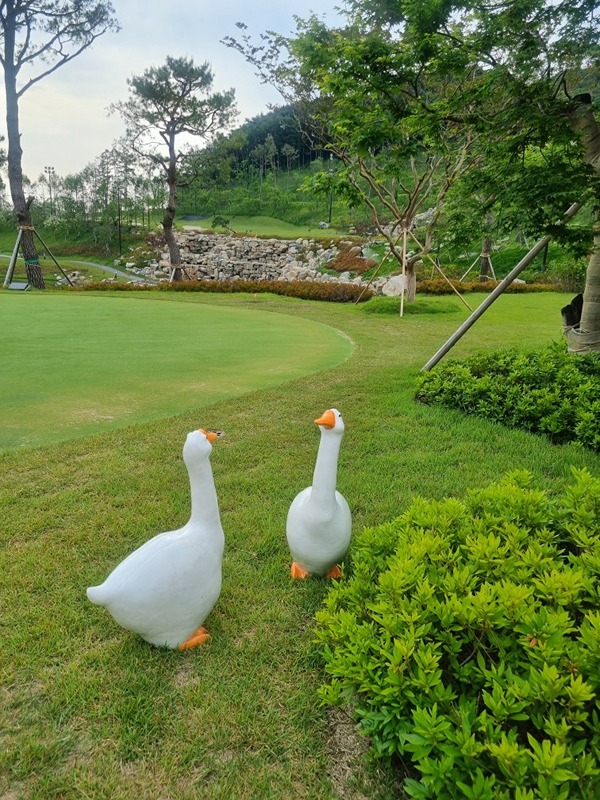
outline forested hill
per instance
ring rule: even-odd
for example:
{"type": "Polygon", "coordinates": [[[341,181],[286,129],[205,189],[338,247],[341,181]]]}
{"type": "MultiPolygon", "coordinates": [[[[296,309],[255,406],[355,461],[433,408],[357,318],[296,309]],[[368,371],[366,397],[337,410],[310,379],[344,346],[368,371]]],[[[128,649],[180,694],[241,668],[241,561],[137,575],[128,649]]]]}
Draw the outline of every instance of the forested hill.
{"type": "Polygon", "coordinates": [[[298,191],[308,173],[331,168],[329,151],[313,147],[308,131],[303,130],[291,107],[284,106],[250,119],[227,135],[221,135],[207,146],[195,152],[195,156],[189,163],[189,171],[182,181],[179,194],[179,210],[182,215],[200,214],[207,217],[213,214],[240,215],[271,214],[290,222],[301,222],[313,217],[317,220],[328,217],[328,197],[309,200],[298,191]]]}

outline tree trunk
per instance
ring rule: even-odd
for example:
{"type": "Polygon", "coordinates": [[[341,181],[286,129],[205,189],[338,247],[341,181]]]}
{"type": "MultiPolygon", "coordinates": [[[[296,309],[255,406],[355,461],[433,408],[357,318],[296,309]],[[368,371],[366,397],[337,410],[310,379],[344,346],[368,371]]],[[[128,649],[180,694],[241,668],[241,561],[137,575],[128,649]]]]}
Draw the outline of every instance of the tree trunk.
{"type": "Polygon", "coordinates": [[[164,212],[162,223],[166,242],[168,247],[171,267],[172,268],[171,281],[178,281],[182,280],[181,256],[179,247],[175,239],[173,229],[177,206],[177,174],[174,147],[172,147],[167,172],[167,179],[169,191],[169,195],[167,205],[164,212]]]}
{"type": "MultiPolygon", "coordinates": [[[[582,353],[592,351],[600,352],[600,222],[596,216],[594,244],[587,269],[580,325],[565,331],[570,352],[582,353]]],[[[600,126],[594,115],[590,95],[580,95],[574,99],[580,104],[575,107],[571,115],[572,127],[579,136],[584,148],[584,161],[591,165],[597,175],[600,176],[600,126]]]]}
{"type": "Polygon", "coordinates": [[[414,302],[416,298],[417,284],[416,272],[413,264],[407,264],[405,275],[405,298],[406,302],[414,302]]]}
{"type": "Polygon", "coordinates": [[[492,268],[490,255],[492,244],[492,236],[486,236],[483,240],[480,259],[479,282],[489,281],[492,276],[492,268]]]}
{"type": "Polygon", "coordinates": [[[9,19],[4,30],[4,76],[6,103],[6,114],[8,149],[7,156],[9,187],[18,225],[22,229],[21,248],[29,283],[36,288],[44,290],[45,286],[40,266],[38,253],[35,246],[30,208],[33,198],[26,200],[23,189],[22,150],[20,141],[18,95],[16,83],[17,77],[17,70],[15,66],[15,23],[9,19]]]}

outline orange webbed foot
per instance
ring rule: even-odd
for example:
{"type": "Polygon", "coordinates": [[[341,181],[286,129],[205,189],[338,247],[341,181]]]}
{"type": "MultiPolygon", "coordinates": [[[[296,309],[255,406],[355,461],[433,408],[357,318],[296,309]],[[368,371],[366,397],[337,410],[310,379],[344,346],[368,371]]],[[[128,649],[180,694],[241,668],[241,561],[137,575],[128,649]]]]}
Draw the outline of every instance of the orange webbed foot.
{"type": "Polygon", "coordinates": [[[325,577],[329,579],[338,579],[342,577],[342,571],[339,565],[336,565],[327,572],[325,577]]]}
{"type": "Polygon", "coordinates": [[[305,579],[309,577],[310,573],[302,568],[300,565],[295,562],[293,562],[291,566],[291,577],[294,579],[305,579]]]}
{"type": "Polygon", "coordinates": [[[179,645],[178,650],[182,651],[196,647],[205,643],[210,637],[210,635],[204,627],[199,627],[189,638],[179,645]]]}

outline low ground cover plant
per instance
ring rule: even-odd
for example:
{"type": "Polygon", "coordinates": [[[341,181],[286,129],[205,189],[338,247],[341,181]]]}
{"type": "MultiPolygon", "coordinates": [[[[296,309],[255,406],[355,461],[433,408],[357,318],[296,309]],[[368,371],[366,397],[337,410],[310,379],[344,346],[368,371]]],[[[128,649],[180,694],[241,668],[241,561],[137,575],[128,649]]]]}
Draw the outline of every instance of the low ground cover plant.
{"type": "Polygon", "coordinates": [[[546,435],[555,443],[577,442],[593,450],[600,451],[600,355],[593,353],[574,356],[569,354],[564,343],[560,342],[534,352],[522,352],[515,349],[505,349],[489,351],[461,361],[450,361],[417,378],[417,400],[427,404],[439,404],[481,416],[508,426],[546,435]]]}
{"type": "Polygon", "coordinates": [[[404,789],[411,798],[502,800],[594,799],[600,796],[600,621],[598,577],[600,570],[600,481],[585,470],[573,471],[573,481],[558,497],[536,488],[528,471],[515,471],[487,489],[472,490],[461,500],[429,501],[417,498],[397,520],[363,531],[353,543],[351,577],[331,589],[318,616],[317,638],[325,659],[328,682],[320,691],[325,703],[352,706],[377,756],[393,760],[405,775],[404,789]]]}

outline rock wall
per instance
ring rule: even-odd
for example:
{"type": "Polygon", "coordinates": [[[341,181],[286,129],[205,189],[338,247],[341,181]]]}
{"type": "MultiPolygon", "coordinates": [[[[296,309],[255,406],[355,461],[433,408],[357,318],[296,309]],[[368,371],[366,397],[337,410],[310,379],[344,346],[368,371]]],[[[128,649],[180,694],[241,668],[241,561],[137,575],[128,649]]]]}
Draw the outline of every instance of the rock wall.
{"type": "MultiPolygon", "coordinates": [[[[353,277],[349,272],[331,274],[319,271],[338,255],[338,248],[334,245],[326,248],[322,241],[311,239],[283,240],[210,234],[198,229],[188,227],[176,233],[181,252],[181,262],[189,278],[193,280],[302,280],[324,282],[344,282],[362,285],[363,281],[360,276],[353,277]]],[[[389,277],[377,279],[370,284],[370,288],[377,293],[401,294],[402,276],[395,276],[392,288],[389,277]]],[[[167,280],[170,275],[168,254],[164,253],[158,266],[150,277],[167,280]]],[[[345,243],[353,248],[357,243],[350,241],[345,243]]]]}

